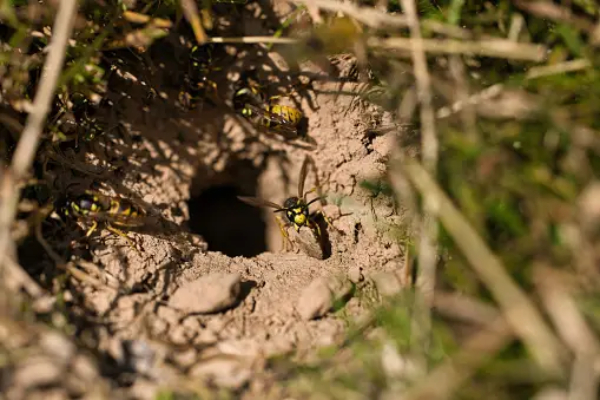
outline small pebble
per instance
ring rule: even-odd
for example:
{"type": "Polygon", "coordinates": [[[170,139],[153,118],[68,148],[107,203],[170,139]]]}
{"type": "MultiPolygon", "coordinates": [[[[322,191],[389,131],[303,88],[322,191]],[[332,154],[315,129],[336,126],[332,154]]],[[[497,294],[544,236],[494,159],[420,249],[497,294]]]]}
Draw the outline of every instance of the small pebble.
{"type": "Polygon", "coordinates": [[[347,279],[342,279],[335,277],[321,277],[312,281],[310,285],[303,290],[297,303],[296,310],[304,320],[311,320],[325,315],[333,306],[335,301],[349,295],[352,289],[352,283],[347,279]]]}
{"type": "Polygon", "coordinates": [[[66,337],[59,333],[50,331],[45,333],[41,338],[40,345],[44,350],[64,363],[68,362],[72,358],[75,353],[76,348],[74,344],[70,341],[66,337]]]}
{"type": "Polygon", "coordinates": [[[244,386],[249,380],[251,376],[251,369],[243,365],[237,357],[228,356],[218,357],[218,356],[208,360],[200,362],[190,369],[189,375],[194,378],[201,378],[217,386],[232,389],[238,389],[244,386]]]}
{"type": "Polygon", "coordinates": [[[372,274],[370,278],[374,282],[377,289],[380,295],[384,297],[390,297],[395,295],[401,291],[403,287],[402,283],[398,276],[395,272],[391,271],[384,272],[377,272],[372,274]]]}
{"type": "Polygon", "coordinates": [[[357,265],[353,265],[349,270],[348,272],[348,276],[350,280],[354,283],[358,283],[363,281],[364,280],[364,276],[362,272],[363,268],[362,267],[357,265]]]}
{"type": "Polygon", "coordinates": [[[13,382],[15,386],[17,386],[29,388],[39,386],[44,386],[59,383],[64,372],[62,368],[57,365],[55,361],[49,358],[40,356],[32,356],[26,360],[26,362],[19,366],[13,376],[13,382]]]}
{"type": "Polygon", "coordinates": [[[214,274],[202,277],[192,282],[189,282],[178,288],[169,300],[169,305],[176,309],[189,313],[208,314],[222,311],[234,305],[237,300],[240,293],[241,285],[241,278],[239,274],[233,273],[229,274],[214,274]]]}

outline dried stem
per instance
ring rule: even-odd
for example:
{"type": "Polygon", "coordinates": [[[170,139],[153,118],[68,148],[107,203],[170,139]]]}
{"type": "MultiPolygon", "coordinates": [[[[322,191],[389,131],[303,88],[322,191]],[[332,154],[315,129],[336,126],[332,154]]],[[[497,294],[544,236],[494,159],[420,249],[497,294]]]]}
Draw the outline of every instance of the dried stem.
{"type": "MultiPolygon", "coordinates": [[[[434,216],[434,210],[435,204],[426,200],[421,221],[418,257],[419,272],[417,277],[416,286],[420,293],[416,300],[411,330],[414,336],[415,352],[425,357],[428,351],[431,331],[431,308],[433,303],[436,275],[437,243],[438,226],[434,216]]],[[[406,14],[411,36],[411,47],[414,73],[416,82],[417,98],[420,104],[420,115],[422,135],[422,158],[424,166],[430,174],[436,175],[438,155],[438,144],[435,127],[435,117],[431,102],[431,82],[424,50],[420,24],[418,19],[414,0],[402,0],[401,4],[406,14]]],[[[425,370],[425,359],[421,360],[425,370]]]]}
{"type": "Polygon", "coordinates": [[[510,277],[501,261],[488,247],[482,239],[422,166],[410,159],[406,159],[403,166],[394,166],[395,169],[399,167],[424,198],[437,205],[433,209],[444,226],[482,281],[486,285],[501,308],[507,321],[515,332],[523,341],[541,367],[551,374],[562,375],[566,372],[563,368],[562,361],[565,356],[564,349],[529,298],[510,277]]]}
{"type": "MultiPolygon", "coordinates": [[[[519,60],[533,61],[540,62],[545,60],[547,53],[547,48],[542,45],[526,43],[518,43],[504,39],[469,41],[449,39],[423,39],[423,48],[427,53],[438,54],[465,54],[519,60]]],[[[367,46],[375,48],[381,48],[389,50],[401,50],[410,51],[412,47],[411,38],[394,37],[385,39],[371,38],[367,41],[367,46]]]]}
{"type": "Polygon", "coordinates": [[[181,0],[180,2],[184,16],[191,26],[198,44],[201,45],[207,42],[208,37],[202,25],[201,20],[199,16],[198,9],[195,1],[189,0],[181,0]]]}
{"type": "Polygon", "coordinates": [[[3,264],[11,238],[10,229],[16,215],[20,192],[17,184],[26,174],[33,161],[38,145],[41,132],[55,92],[57,81],[63,66],[67,43],[72,30],[77,4],[76,0],[64,0],[59,3],[58,12],[54,23],[48,56],[42,74],[38,90],[35,97],[31,111],[27,119],[25,128],[18,143],[12,162],[11,169],[5,172],[2,182],[2,203],[0,207],[0,265],[3,264]]]}
{"type": "Polygon", "coordinates": [[[285,38],[270,36],[246,36],[244,37],[216,37],[208,38],[206,42],[213,43],[238,43],[261,44],[298,44],[301,42],[297,39],[293,38],[285,38]]]}

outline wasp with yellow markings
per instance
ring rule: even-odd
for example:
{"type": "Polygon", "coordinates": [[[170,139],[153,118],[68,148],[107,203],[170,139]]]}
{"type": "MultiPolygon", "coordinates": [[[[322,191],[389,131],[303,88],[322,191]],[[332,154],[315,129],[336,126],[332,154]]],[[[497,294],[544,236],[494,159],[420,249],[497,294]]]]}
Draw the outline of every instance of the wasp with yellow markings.
{"type": "Polygon", "coordinates": [[[271,130],[291,137],[304,136],[299,133],[298,127],[304,116],[301,111],[291,106],[280,104],[272,102],[279,96],[274,96],[267,99],[257,82],[248,78],[242,81],[244,84],[235,91],[233,101],[234,109],[256,126],[267,130],[271,130]]]}
{"type": "Polygon", "coordinates": [[[67,198],[59,211],[63,216],[74,219],[81,222],[92,224],[88,230],[85,237],[89,237],[97,228],[99,223],[104,223],[107,229],[116,234],[125,238],[131,243],[129,237],[118,228],[130,228],[144,226],[145,209],[125,198],[106,196],[93,191],[88,190],[76,196],[67,198]]]}
{"type": "Polygon", "coordinates": [[[321,210],[316,213],[310,214],[309,206],[315,202],[323,199],[320,196],[308,201],[306,197],[309,193],[314,192],[317,188],[304,192],[304,185],[307,173],[307,169],[310,159],[306,156],[301,169],[298,183],[297,196],[288,197],[282,205],[278,204],[262,199],[254,197],[238,196],[238,199],[248,204],[259,207],[267,207],[275,209],[275,213],[283,212],[285,217],[285,222],[278,217],[277,219],[284,241],[284,245],[289,242],[289,239],[286,228],[290,226],[294,228],[296,233],[300,233],[301,229],[306,228],[310,229],[316,242],[322,245],[323,237],[323,233],[316,218],[321,213],[328,225],[330,224],[329,220],[321,210]]]}

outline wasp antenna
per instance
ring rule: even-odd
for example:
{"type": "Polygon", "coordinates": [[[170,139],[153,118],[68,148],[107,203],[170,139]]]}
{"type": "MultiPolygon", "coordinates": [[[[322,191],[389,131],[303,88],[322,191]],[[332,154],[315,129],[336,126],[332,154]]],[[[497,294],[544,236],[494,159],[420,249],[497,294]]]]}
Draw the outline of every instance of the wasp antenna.
{"type": "Polygon", "coordinates": [[[325,200],[326,196],[321,196],[317,197],[313,199],[306,204],[308,206],[313,203],[317,201],[324,200],[325,200]]]}

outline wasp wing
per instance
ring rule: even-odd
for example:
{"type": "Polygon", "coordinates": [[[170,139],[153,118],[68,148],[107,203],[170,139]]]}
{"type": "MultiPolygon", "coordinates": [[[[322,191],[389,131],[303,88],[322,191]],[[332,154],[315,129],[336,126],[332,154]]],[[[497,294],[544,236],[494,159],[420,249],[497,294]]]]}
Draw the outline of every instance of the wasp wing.
{"type": "Polygon", "coordinates": [[[110,215],[103,215],[98,219],[110,223],[114,225],[125,227],[139,227],[145,225],[146,217],[142,215],[134,216],[110,215]]]}
{"type": "Polygon", "coordinates": [[[307,170],[309,161],[309,157],[305,157],[300,172],[298,183],[298,193],[297,197],[302,199],[304,196],[304,186],[307,174],[307,170]]]}
{"type": "Polygon", "coordinates": [[[241,196],[237,196],[238,199],[250,205],[258,207],[268,207],[273,208],[277,210],[281,210],[282,206],[272,202],[262,199],[254,197],[241,196]]]}
{"type": "Polygon", "coordinates": [[[244,107],[252,112],[252,114],[246,116],[253,119],[254,123],[264,129],[273,131],[282,134],[290,135],[288,139],[296,138],[298,134],[297,127],[283,116],[271,112],[266,109],[261,108],[255,105],[249,103],[245,103],[244,107]],[[268,124],[264,123],[268,120],[268,124]]]}

